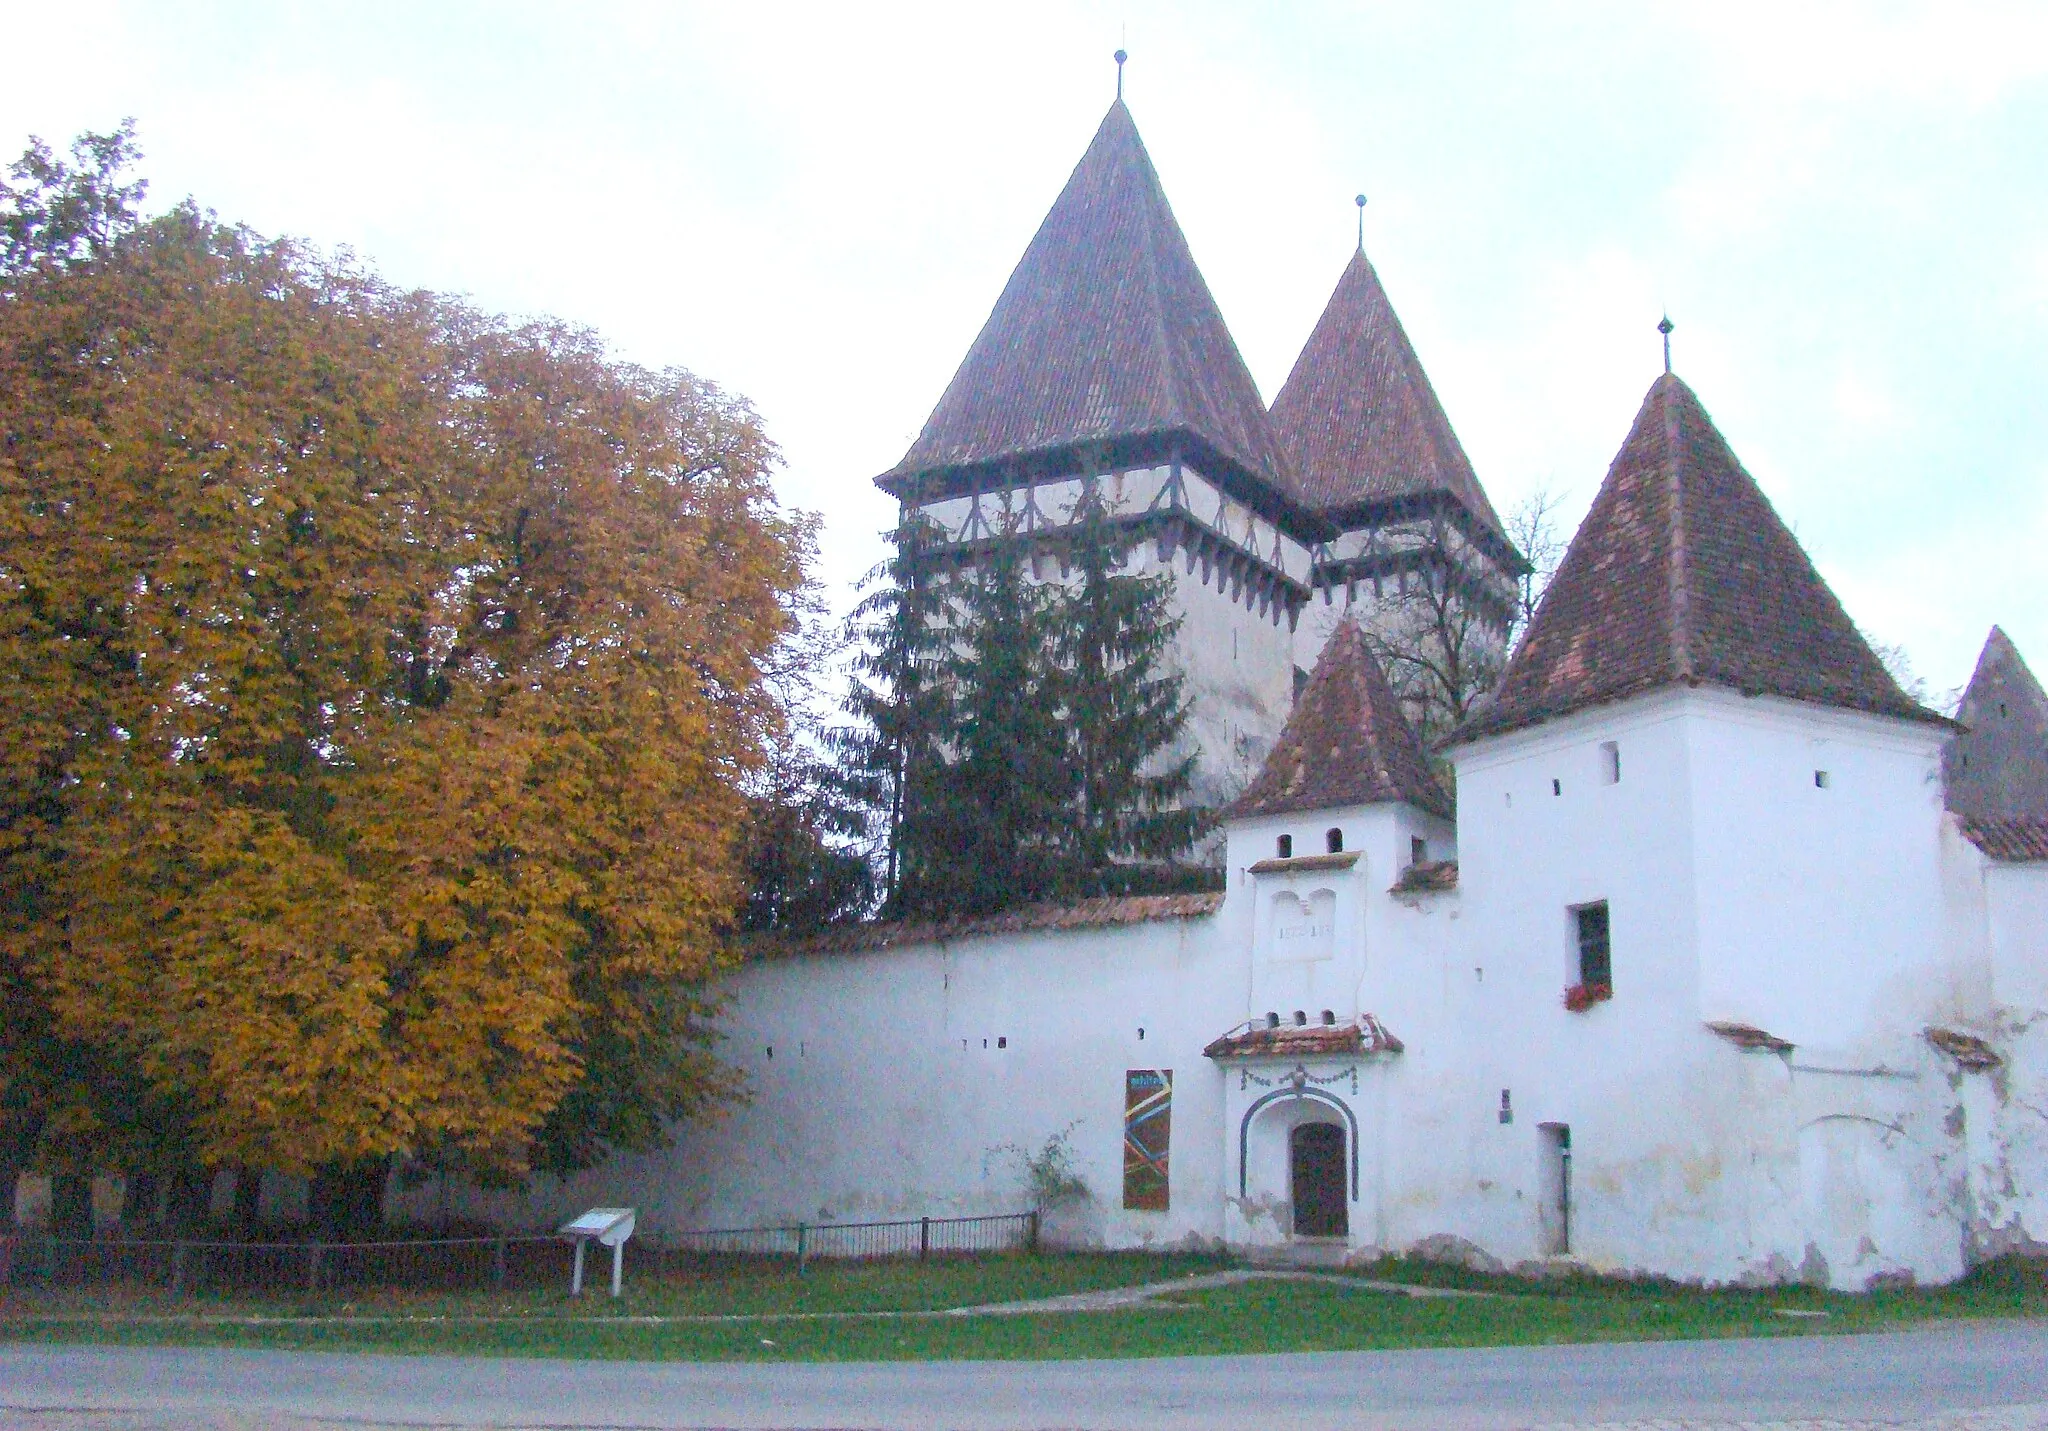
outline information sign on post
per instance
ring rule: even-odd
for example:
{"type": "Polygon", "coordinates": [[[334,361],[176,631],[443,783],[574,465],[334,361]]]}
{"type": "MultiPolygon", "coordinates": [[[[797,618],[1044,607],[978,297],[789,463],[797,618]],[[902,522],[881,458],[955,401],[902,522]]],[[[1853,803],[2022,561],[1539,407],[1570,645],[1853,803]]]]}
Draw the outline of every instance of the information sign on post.
{"type": "Polygon", "coordinates": [[[612,1250],[611,1296],[615,1298],[621,1295],[623,1246],[635,1230],[636,1210],[632,1208],[593,1208],[559,1228],[559,1235],[575,1242],[571,1295],[582,1295],[585,1244],[593,1239],[612,1250]]]}

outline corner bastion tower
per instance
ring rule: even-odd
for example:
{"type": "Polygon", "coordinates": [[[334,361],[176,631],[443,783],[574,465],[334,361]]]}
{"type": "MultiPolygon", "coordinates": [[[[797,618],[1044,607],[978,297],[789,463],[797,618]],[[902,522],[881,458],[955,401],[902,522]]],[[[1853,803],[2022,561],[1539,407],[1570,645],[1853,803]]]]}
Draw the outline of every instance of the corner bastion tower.
{"type": "Polygon", "coordinates": [[[969,565],[998,543],[1021,542],[1044,554],[1092,487],[1130,539],[1133,569],[1170,574],[1181,624],[1177,656],[1192,708],[1184,741],[1198,757],[1195,802],[1223,804],[1262,764],[1326,638],[1346,610],[1372,629],[1387,629],[1410,582],[1450,581],[1489,639],[1504,646],[1522,559],[1506,536],[1360,244],[1269,414],[1175,220],[1129,111],[1119,95],[1005,286],[984,326],[908,453],[876,483],[938,529],[940,561],[969,565]],[[1315,605],[1339,609],[1302,619],[1315,605]]]}

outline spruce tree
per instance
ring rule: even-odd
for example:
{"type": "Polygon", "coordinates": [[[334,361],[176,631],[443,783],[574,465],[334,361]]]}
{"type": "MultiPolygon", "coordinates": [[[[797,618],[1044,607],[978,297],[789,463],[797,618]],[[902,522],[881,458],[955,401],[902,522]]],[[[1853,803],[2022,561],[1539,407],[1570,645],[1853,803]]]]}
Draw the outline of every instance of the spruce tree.
{"type": "Polygon", "coordinates": [[[1073,792],[1066,820],[1068,881],[1076,894],[1098,894],[1159,884],[1167,866],[1186,854],[1203,826],[1203,812],[1184,807],[1196,757],[1171,755],[1188,718],[1183,679],[1172,663],[1171,648],[1179,627],[1169,578],[1127,571],[1132,541],[1112,520],[1092,483],[1082,496],[1066,537],[1067,578],[1050,613],[1073,792]]]}
{"type": "Polygon", "coordinates": [[[874,811],[885,918],[949,918],[994,912],[1023,903],[1186,885],[1199,875],[1180,863],[1205,825],[1206,812],[1184,808],[1195,757],[1174,754],[1187,718],[1184,683],[1171,658],[1179,623],[1168,578],[1129,571],[1130,534],[1114,522],[1091,487],[1064,534],[1038,552],[1061,559],[1064,579],[1040,583],[1030,572],[1029,546],[1013,528],[958,567],[937,559],[937,529],[910,518],[891,535],[896,554],[871,574],[869,591],[853,615],[853,634],[860,647],[845,707],[857,722],[834,740],[844,787],[874,811]]]}
{"type": "Polygon", "coordinates": [[[952,581],[946,667],[951,707],[950,759],[915,842],[916,868],[906,874],[906,904],[917,913],[972,915],[1067,894],[1063,825],[1074,786],[1062,726],[1052,624],[1057,608],[1051,592],[1029,579],[1022,544],[1013,538],[996,542],[952,581]]]}
{"type": "Polygon", "coordinates": [[[877,866],[883,917],[904,916],[906,883],[919,886],[932,853],[934,822],[941,823],[951,716],[943,653],[947,624],[944,584],[931,554],[938,534],[930,522],[906,512],[894,530],[884,534],[892,554],[867,575],[864,595],[848,620],[855,651],[844,707],[855,723],[834,732],[831,741],[845,795],[872,813],[871,856],[877,866]]]}

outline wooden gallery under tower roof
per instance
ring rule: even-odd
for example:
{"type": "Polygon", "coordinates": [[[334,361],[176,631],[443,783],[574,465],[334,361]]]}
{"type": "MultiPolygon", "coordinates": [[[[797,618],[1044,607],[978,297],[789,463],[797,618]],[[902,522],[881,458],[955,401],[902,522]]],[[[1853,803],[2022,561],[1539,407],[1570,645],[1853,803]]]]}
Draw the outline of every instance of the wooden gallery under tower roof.
{"type": "Polygon", "coordinates": [[[908,452],[876,482],[937,532],[941,560],[966,564],[998,542],[1050,546],[1091,486],[1130,539],[1136,568],[1170,573],[1182,624],[1177,653],[1191,707],[1184,740],[1198,756],[1194,800],[1224,804],[1256,773],[1286,721],[1301,681],[1344,612],[1383,632],[1408,619],[1408,593],[1430,581],[1450,590],[1478,641],[1503,649],[1522,559],[1508,539],[1360,245],[1269,413],[1175,219],[1128,108],[1119,95],[1007,281],[982,329],[908,452]]]}

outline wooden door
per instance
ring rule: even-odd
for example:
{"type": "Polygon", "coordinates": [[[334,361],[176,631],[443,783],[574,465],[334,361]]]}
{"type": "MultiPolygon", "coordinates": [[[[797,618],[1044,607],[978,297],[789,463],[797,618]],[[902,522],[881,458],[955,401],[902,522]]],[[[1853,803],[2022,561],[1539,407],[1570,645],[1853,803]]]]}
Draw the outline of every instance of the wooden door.
{"type": "Polygon", "coordinates": [[[1348,1213],[1345,1172],[1345,1133],[1341,1127],[1320,1122],[1296,1126],[1290,1134],[1290,1173],[1295,1235],[1305,1237],[1343,1237],[1348,1235],[1348,1213]]]}

